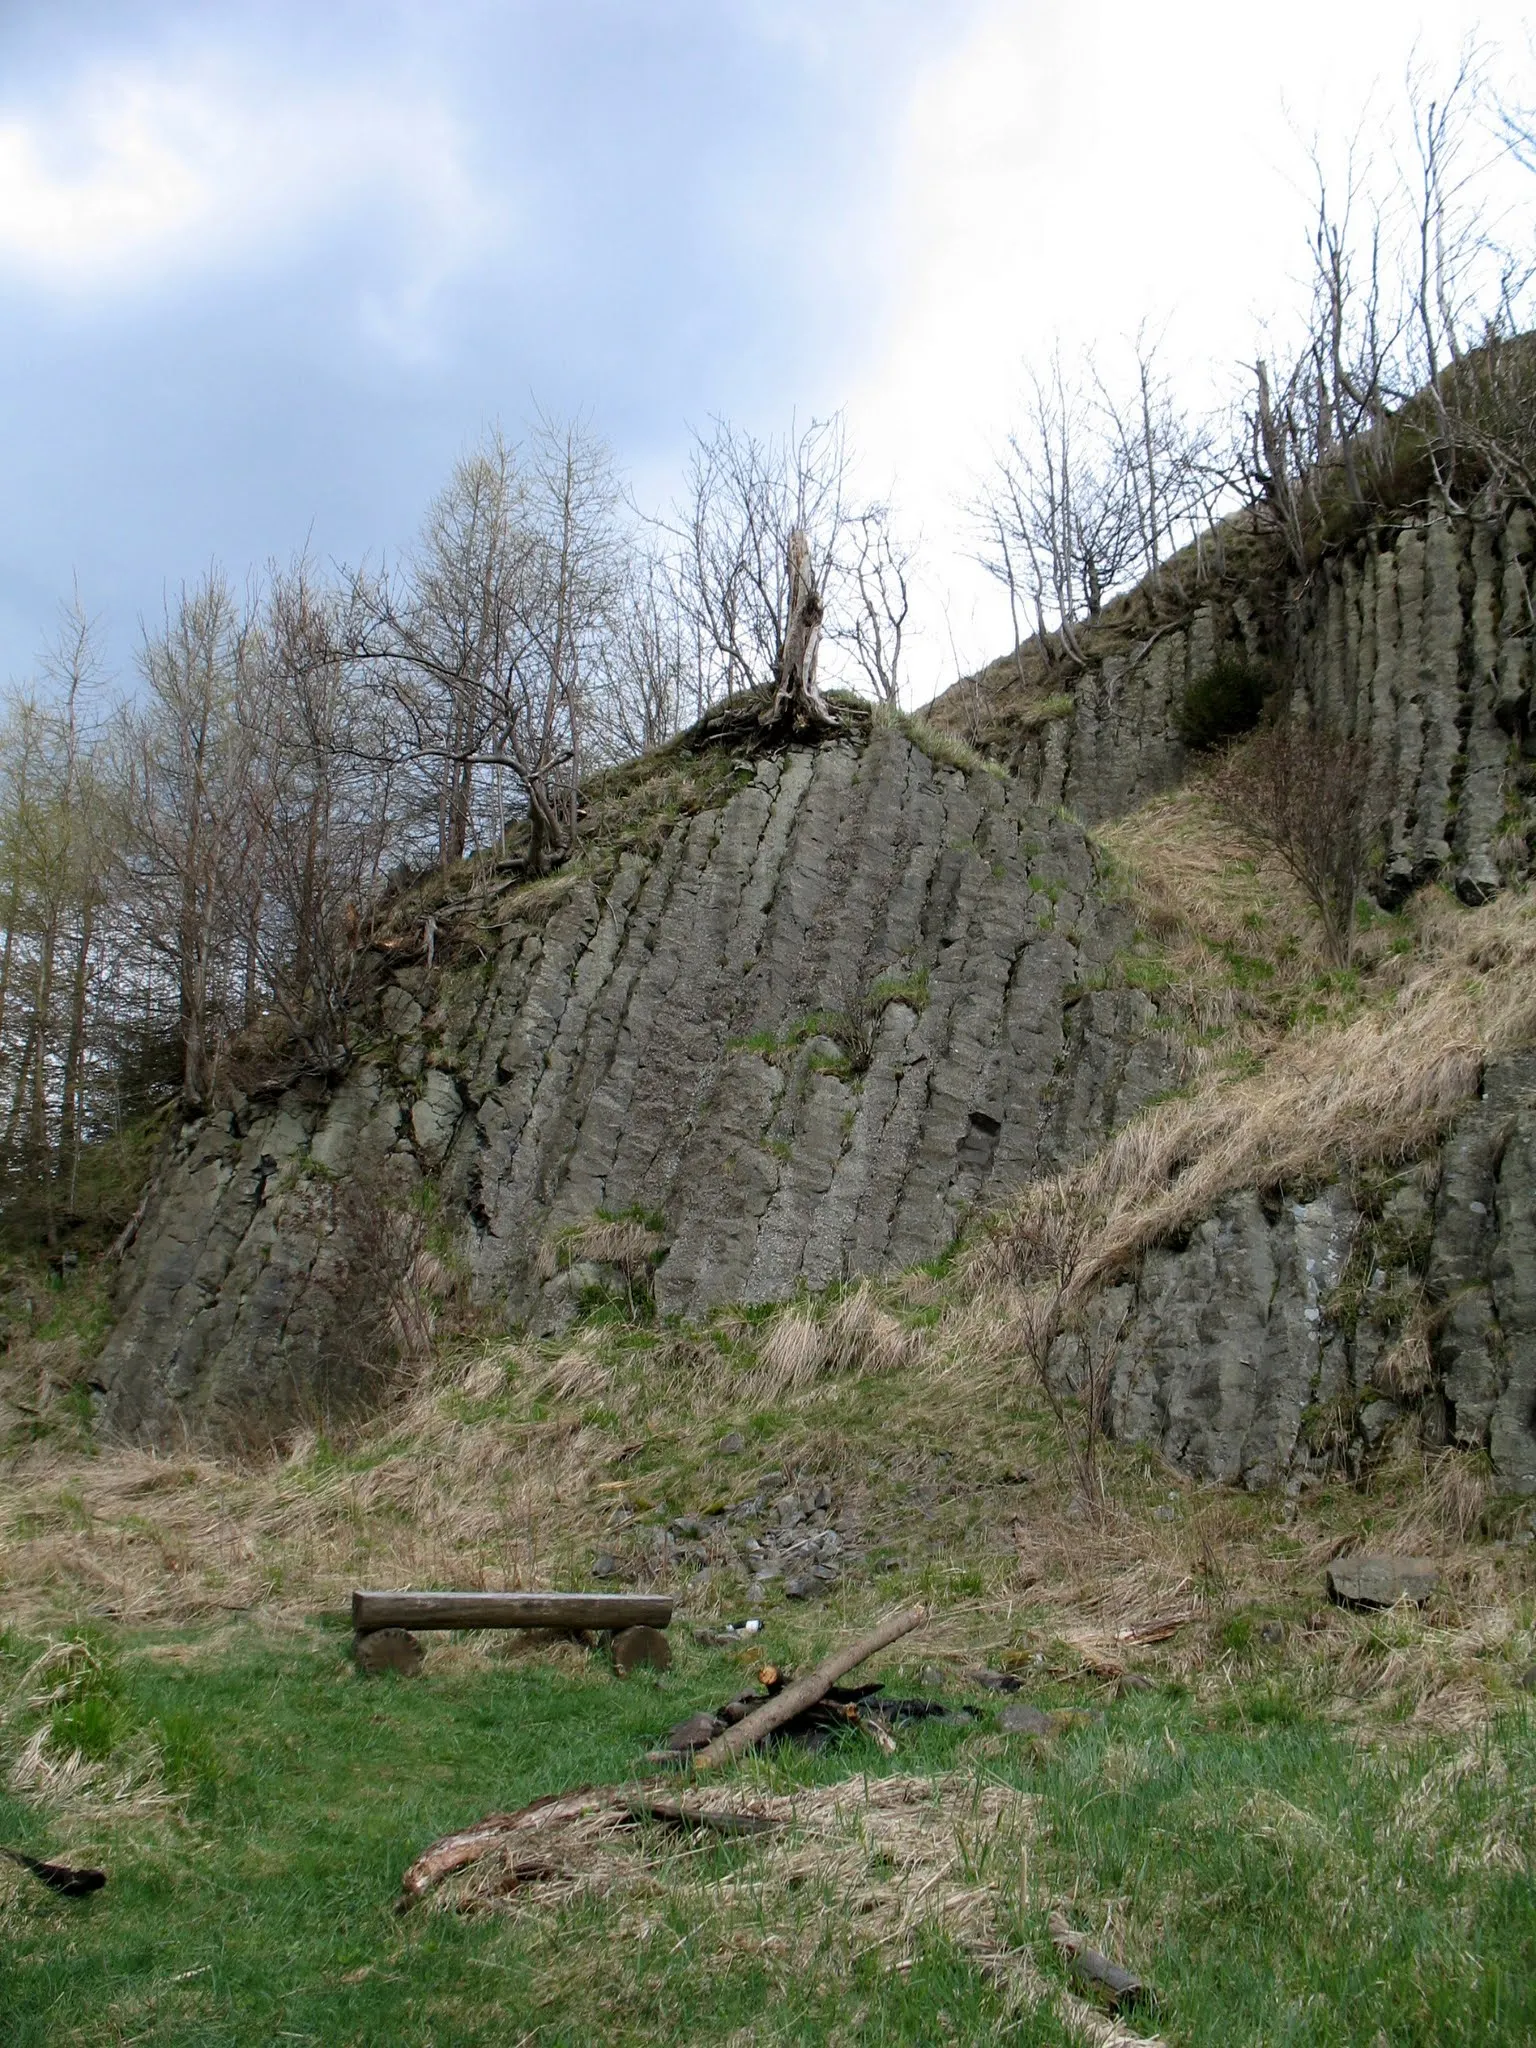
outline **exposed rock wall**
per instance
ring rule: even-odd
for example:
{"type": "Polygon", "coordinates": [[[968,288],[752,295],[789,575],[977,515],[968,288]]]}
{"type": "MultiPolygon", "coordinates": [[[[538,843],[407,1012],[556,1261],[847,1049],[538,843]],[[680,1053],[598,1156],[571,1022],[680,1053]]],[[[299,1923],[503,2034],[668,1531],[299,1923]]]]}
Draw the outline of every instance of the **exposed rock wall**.
{"type": "Polygon", "coordinates": [[[1371,1452],[1389,1430],[1405,1422],[1430,1438],[1489,1450],[1500,1481],[1512,1491],[1536,1494],[1536,1053],[1496,1064],[1436,1158],[1413,1167],[1364,1212],[1351,1189],[1336,1183],[1307,1200],[1262,1202],[1252,1191],[1235,1195],[1192,1231],[1187,1242],[1149,1251],[1135,1279],[1111,1291],[1099,1308],[1099,1330],[1121,1330],[1108,1407],[1108,1426],[1118,1438],[1151,1444],[1181,1469],[1220,1481],[1265,1486],[1371,1452]],[[1404,1374],[1402,1342],[1416,1321],[1430,1334],[1422,1379],[1404,1374]]]}
{"type": "Polygon", "coordinates": [[[1182,779],[1189,761],[1172,723],[1183,693],[1223,649],[1257,658],[1283,648],[1303,699],[1368,744],[1377,809],[1389,821],[1385,889],[1390,897],[1442,872],[1469,901],[1483,900],[1507,877],[1525,878],[1530,866],[1530,709],[1536,517],[1519,505],[1497,518],[1435,514],[1373,531],[1325,558],[1306,587],[1290,591],[1285,617],[1262,622],[1243,598],[1220,598],[1194,608],[1186,619],[1095,661],[1071,683],[1071,713],[1013,734],[1008,750],[1019,773],[1042,803],[1065,803],[1091,824],[1119,815],[1182,779]]]}
{"type": "Polygon", "coordinates": [[[287,1413],[323,1386],[357,1254],[337,1178],[400,1193],[434,1176],[480,1300],[543,1326],[563,1312],[539,1252],[563,1226],[634,1208],[660,1215],[668,1250],[655,1281],[663,1311],[697,1311],[724,1300],[771,1300],[854,1273],[897,1267],[942,1252],[967,1216],[1085,1147],[1174,1078],[1175,1052],[1137,991],[1086,991],[1128,936],[1123,913],[1095,896],[1090,849],[1079,827],[1029,804],[1016,783],[940,767],[893,728],[876,727],[868,742],[791,750],[743,767],[726,801],[676,825],[652,859],[628,855],[603,887],[574,875],[512,895],[493,948],[440,972],[420,963],[388,978],[353,1066],[334,1089],[302,1089],[188,1129],[123,1267],[121,1318],[101,1359],[101,1404],[111,1427],[153,1435],[287,1413]]]}

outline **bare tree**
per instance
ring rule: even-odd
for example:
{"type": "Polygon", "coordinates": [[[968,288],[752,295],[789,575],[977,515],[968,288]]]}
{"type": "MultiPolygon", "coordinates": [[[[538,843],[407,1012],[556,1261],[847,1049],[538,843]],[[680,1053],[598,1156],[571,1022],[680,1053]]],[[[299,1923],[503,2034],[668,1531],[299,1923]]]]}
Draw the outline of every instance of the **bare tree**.
{"type": "Polygon", "coordinates": [[[1098,1512],[1104,1499],[1100,1459],[1114,1370],[1126,1315],[1113,1319],[1097,1307],[1085,1283],[1085,1268],[1103,1218],[1060,1183],[1044,1185],[1015,1227],[1011,1253],[1025,1291],[1019,1307],[1018,1338],[1024,1359],[1057,1424],[1070,1457],[1079,1495],[1091,1511],[1098,1512]]]}
{"type": "Polygon", "coordinates": [[[877,503],[855,516],[850,523],[852,539],[852,576],[857,595],[852,624],[852,645],[857,665],[880,701],[899,707],[904,645],[911,605],[912,556],[894,533],[890,507],[877,503]]]}
{"type": "Polygon", "coordinates": [[[587,693],[602,669],[595,646],[611,629],[624,566],[616,521],[618,494],[608,450],[582,426],[540,417],[523,458],[497,433],[460,461],[430,513],[420,545],[402,578],[360,574],[352,580],[350,654],[377,667],[392,705],[389,755],[424,772],[435,802],[439,858],[446,864],[462,857],[470,844],[486,770],[511,777],[529,827],[528,865],[535,874],[568,851],[575,836],[587,693]]]}
{"type": "Polygon", "coordinates": [[[1213,791],[1235,829],[1261,854],[1274,854],[1288,869],[1318,913],[1326,956],[1334,967],[1347,968],[1352,955],[1356,908],[1379,823],[1367,810],[1367,755],[1363,744],[1295,716],[1263,728],[1229,753],[1214,776],[1213,791]]]}
{"type": "Polygon", "coordinates": [[[718,420],[709,438],[697,437],[689,465],[685,503],[663,526],[677,544],[682,603],[704,653],[709,699],[752,691],[781,691],[790,667],[805,675],[807,653],[814,688],[814,656],[822,618],[840,594],[848,521],[846,448],[841,420],[836,418],[783,438],[762,440],[718,420]],[[815,634],[806,608],[812,592],[816,601],[815,634]]]}
{"type": "Polygon", "coordinates": [[[140,660],[145,698],[123,714],[125,890],[148,964],[163,963],[175,983],[184,1098],[194,1108],[206,1105],[213,1095],[223,1043],[242,1009],[239,969],[254,916],[261,855],[251,800],[258,765],[251,721],[241,715],[239,700],[250,624],[221,576],[215,570],[183,594],[158,633],[145,635],[140,660]]]}
{"type": "Polygon", "coordinates": [[[1080,375],[1068,375],[1057,348],[1047,376],[1030,375],[1022,425],[1012,432],[970,508],[979,563],[1007,588],[1017,649],[1022,606],[1032,614],[1034,637],[1048,660],[1060,653],[1081,661],[1079,627],[1097,616],[1110,595],[1157,568],[1213,516],[1229,484],[1214,456],[1212,433],[1181,411],[1158,361],[1156,346],[1142,334],[1134,341],[1132,385],[1123,391],[1087,356],[1080,375]]]}
{"type": "Polygon", "coordinates": [[[369,918],[399,823],[396,786],[402,774],[381,744],[377,712],[363,676],[340,657],[339,596],[319,585],[304,559],[272,577],[263,603],[243,644],[238,714],[245,725],[253,762],[249,799],[256,877],[249,895],[245,969],[247,1018],[264,1002],[272,1002],[319,1065],[331,1067],[346,1050],[348,1008],[369,918]]]}

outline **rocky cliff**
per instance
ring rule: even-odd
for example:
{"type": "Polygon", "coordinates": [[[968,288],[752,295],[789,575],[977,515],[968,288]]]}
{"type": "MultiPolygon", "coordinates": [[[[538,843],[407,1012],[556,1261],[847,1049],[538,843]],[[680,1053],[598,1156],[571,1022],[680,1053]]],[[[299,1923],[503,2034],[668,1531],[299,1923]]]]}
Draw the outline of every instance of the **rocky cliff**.
{"type": "Polygon", "coordinates": [[[1406,1426],[1427,1441],[1488,1450],[1500,1481],[1513,1491],[1536,1494],[1536,1060],[1536,1053],[1499,1062],[1439,1149],[1394,1175],[1262,1198],[1247,1191],[1230,1198],[1180,1242],[1150,1250],[1133,1278],[1107,1292],[1096,1312],[1100,1328],[1120,1332],[1108,1419],[1115,1436],[1154,1445],[1180,1469],[1224,1482],[1263,1487],[1368,1457],[1390,1432],[1406,1426]]]}
{"type": "Polygon", "coordinates": [[[1378,807],[1388,821],[1383,893],[1398,900],[1414,885],[1441,873],[1471,902],[1529,871],[1530,719],[1536,518],[1519,505],[1491,516],[1427,513],[1380,523],[1325,554],[1309,577],[1256,588],[1229,567],[1192,581],[1189,601],[1162,592],[1159,617],[1150,601],[1124,601],[1086,641],[1086,666],[1031,677],[1035,703],[1019,691],[1012,661],[1002,661],[942,699],[940,715],[1005,754],[1039,802],[1069,806],[1091,824],[1116,816],[1183,779],[1190,763],[1175,724],[1184,693],[1224,652],[1273,663],[1303,697],[1368,744],[1378,807]]]}
{"type": "Polygon", "coordinates": [[[758,1301],[934,1257],[972,1214],[1090,1143],[1175,1076],[1177,1054],[1144,994],[1102,987],[1129,920],[1095,893],[1093,856],[1081,827],[1035,804],[1012,778],[940,765],[893,726],[863,737],[741,761],[704,809],[671,825],[652,852],[626,852],[601,880],[578,872],[501,894],[457,945],[446,913],[430,959],[378,959],[378,985],[339,1083],[303,1082],[185,1129],[122,1265],[120,1318],[99,1364],[99,1399],[110,1428],[145,1435],[280,1419],[326,1390],[362,1257],[349,1188],[377,1187],[398,1203],[429,1180],[475,1301],[509,1323],[555,1327],[602,1273],[560,1260],[559,1237],[601,1217],[641,1216],[658,1239],[654,1292],[663,1313],[758,1301]]]}
{"type": "MultiPolygon", "coordinates": [[[[1183,610],[1124,600],[1063,690],[1059,668],[1021,693],[1012,660],[950,695],[939,717],[969,727],[1017,772],[997,772],[914,727],[859,720],[841,741],[740,756],[688,742],[631,775],[686,794],[556,878],[524,886],[494,868],[469,875],[373,956],[345,1072],[260,1092],[180,1133],[122,1265],[118,1320],[97,1372],[107,1425],[146,1437],[282,1424],[368,1369],[355,1337],[398,1284],[389,1216],[432,1213],[438,1253],[491,1325],[551,1332],[635,1277],[663,1315],[692,1316],[934,1259],[974,1217],[1086,1151],[1186,1072],[1178,1021],[1116,971],[1134,935],[1129,910],[1102,892],[1083,826],[1124,812],[1188,773],[1175,719],[1185,691],[1227,650],[1289,674],[1297,692],[1364,739],[1389,841],[1380,892],[1389,903],[1436,875],[1472,904],[1526,875],[1533,517],[1521,508],[1497,520],[1403,516],[1356,535],[1279,593],[1224,566],[1183,610]]],[[[1536,1064],[1522,1054],[1495,1064],[1443,1147],[1368,1185],[1319,1170],[1306,1187],[1232,1194],[1178,1241],[1156,1245],[1099,1302],[1100,1328],[1118,1331],[1110,1427],[1208,1478],[1265,1486],[1368,1455],[1396,1428],[1488,1450],[1508,1485],[1536,1491],[1536,1064]]]]}

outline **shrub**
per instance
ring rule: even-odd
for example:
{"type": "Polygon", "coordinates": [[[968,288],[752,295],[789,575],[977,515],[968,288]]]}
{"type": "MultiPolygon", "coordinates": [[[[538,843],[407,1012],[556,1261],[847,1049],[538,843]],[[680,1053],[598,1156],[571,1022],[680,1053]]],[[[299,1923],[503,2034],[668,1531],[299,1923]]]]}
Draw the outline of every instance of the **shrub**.
{"type": "Polygon", "coordinates": [[[1258,722],[1272,681],[1263,667],[1234,652],[1220,655],[1212,665],[1190,683],[1174,718],[1175,729],[1182,742],[1193,751],[1202,751],[1252,729],[1258,722]]]}

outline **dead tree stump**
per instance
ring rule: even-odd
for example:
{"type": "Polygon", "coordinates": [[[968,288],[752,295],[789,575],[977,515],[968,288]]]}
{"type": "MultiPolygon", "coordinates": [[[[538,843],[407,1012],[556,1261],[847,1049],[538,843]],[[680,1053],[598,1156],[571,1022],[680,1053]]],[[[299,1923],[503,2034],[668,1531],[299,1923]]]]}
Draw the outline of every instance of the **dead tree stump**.
{"type": "Polygon", "coordinates": [[[798,527],[789,534],[786,553],[788,589],[787,615],[773,695],[759,722],[765,732],[793,737],[817,738],[841,732],[843,726],[815,685],[823,616],[823,602],[816,579],[808,536],[798,527]]]}

